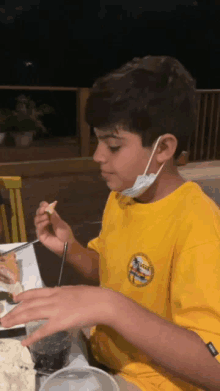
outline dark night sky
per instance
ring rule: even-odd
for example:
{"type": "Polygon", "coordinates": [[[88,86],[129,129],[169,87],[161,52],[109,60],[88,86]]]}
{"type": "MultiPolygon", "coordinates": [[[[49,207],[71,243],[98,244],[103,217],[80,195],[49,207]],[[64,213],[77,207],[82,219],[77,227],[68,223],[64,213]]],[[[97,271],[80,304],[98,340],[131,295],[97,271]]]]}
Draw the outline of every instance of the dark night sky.
{"type": "Polygon", "coordinates": [[[1,71],[0,82],[4,84],[25,84],[30,83],[44,85],[91,86],[95,78],[117,67],[136,56],[144,56],[150,54],[165,54],[175,56],[186,65],[196,79],[198,88],[220,88],[219,70],[220,66],[220,52],[219,11],[218,0],[168,0],[156,0],[149,2],[145,0],[139,0],[132,2],[125,0],[52,0],[6,0],[4,5],[0,6],[0,23],[1,43],[1,71]],[[25,66],[23,61],[32,61],[34,66],[25,66]]]}

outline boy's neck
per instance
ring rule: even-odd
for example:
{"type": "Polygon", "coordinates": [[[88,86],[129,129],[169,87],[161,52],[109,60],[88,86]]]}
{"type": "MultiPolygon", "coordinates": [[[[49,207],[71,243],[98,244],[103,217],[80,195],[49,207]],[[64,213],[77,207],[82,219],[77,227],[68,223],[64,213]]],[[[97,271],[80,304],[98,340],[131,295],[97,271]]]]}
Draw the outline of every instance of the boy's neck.
{"type": "Polygon", "coordinates": [[[178,171],[176,166],[171,168],[172,169],[166,168],[165,168],[163,172],[163,169],[158,180],[141,196],[137,198],[134,198],[135,201],[139,203],[152,203],[160,200],[164,198],[173,192],[183,184],[186,182],[181,176],[178,171]]]}

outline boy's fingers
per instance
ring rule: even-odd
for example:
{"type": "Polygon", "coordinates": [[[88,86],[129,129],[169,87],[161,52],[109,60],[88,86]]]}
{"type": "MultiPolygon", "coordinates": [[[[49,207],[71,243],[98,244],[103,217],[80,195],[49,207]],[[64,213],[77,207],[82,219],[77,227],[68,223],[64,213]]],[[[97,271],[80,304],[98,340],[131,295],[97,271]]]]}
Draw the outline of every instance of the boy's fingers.
{"type": "Polygon", "coordinates": [[[41,288],[33,289],[23,292],[19,293],[21,294],[16,295],[16,301],[28,300],[40,298],[44,297],[48,297],[55,293],[55,290],[58,288],[54,287],[56,288],[41,288]]]}
{"type": "Polygon", "coordinates": [[[51,335],[57,331],[56,328],[54,331],[54,326],[52,329],[51,323],[50,325],[48,321],[46,324],[40,327],[40,328],[27,338],[21,342],[22,346],[29,346],[34,343],[39,341],[47,336],[51,335]]]}
{"type": "Polygon", "coordinates": [[[42,219],[37,220],[37,219],[34,220],[34,224],[37,229],[40,229],[45,227],[50,224],[50,220],[47,216],[47,218],[40,220],[42,219]]]}
{"type": "Polygon", "coordinates": [[[46,207],[41,207],[39,208],[38,208],[36,212],[36,216],[41,216],[46,214],[46,207]]]}
{"type": "Polygon", "coordinates": [[[42,201],[39,205],[39,207],[36,212],[36,215],[41,215],[45,213],[45,209],[50,205],[45,201],[42,201]]]}
{"type": "Polygon", "coordinates": [[[61,221],[59,220],[62,220],[58,213],[54,210],[53,212],[49,217],[51,223],[55,224],[59,222],[61,221]]]}
{"type": "Polygon", "coordinates": [[[38,240],[40,236],[44,233],[45,233],[44,231],[47,227],[49,230],[49,224],[48,222],[44,222],[44,223],[39,224],[35,226],[36,230],[36,231],[38,238],[38,240]]]}
{"type": "Polygon", "coordinates": [[[41,201],[43,202],[40,202],[39,206],[42,207],[50,206],[49,205],[49,203],[45,201],[41,201]]]}
{"type": "Polygon", "coordinates": [[[41,215],[35,216],[34,221],[36,224],[42,223],[47,221],[48,223],[50,220],[47,214],[43,214],[45,215],[41,215]]]}

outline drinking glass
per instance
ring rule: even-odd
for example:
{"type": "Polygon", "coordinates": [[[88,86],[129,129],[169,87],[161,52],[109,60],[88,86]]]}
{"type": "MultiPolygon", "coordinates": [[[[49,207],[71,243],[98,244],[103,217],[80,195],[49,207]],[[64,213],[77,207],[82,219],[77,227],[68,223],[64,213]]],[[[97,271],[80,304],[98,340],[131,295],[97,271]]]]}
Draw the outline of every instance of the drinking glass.
{"type": "MultiPolygon", "coordinates": [[[[35,365],[34,369],[39,373],[45,374],[50,374],[64,367],[68,364],[69,355],[71,347],[71,333],[67,331],[61,331],[46,337],[41,340],[30,345],[29,348],[33,361],[35,365]]],[[[26,326],[27,335],[32,334],[47,321],[41,320],[36,322],[29,322],[26,326]]]]}

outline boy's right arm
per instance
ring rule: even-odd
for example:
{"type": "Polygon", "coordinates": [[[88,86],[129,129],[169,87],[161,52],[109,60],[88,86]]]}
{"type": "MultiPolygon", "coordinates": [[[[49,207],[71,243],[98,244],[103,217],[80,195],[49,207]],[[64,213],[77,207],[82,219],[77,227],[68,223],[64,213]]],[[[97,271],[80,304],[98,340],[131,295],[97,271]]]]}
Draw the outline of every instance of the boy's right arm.
{"type": "Polygon", "coordinates": [[[55,210],[51,216],[45,211],[49,204],[46,202],[41,202],[36,214],[34,221],[36,229],[37,236],[42,244],[50,250],[60,256],[62,256],[65,241],[68,242],[67,261],[69,263],[87,280],[91,283],[99,284],[99,255],[95,250],[84,248],[75,238],[69,225],[60,218],[60,217],[55,210]]]}
{"type": "Polygon", "coordinates": [[[84,278],[85,278],[91,282],[95,283],[96,285],[100,285],[99,274],[99,255],[95,250],[84,248],[84,247],[80,245],[80,243],[75,240],[75,242],[71,244],[68,252],[68,256],[67,261],[71,264],[76,268],[78,272],[82,274],[84,278]]]}

